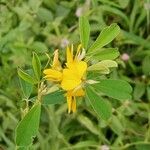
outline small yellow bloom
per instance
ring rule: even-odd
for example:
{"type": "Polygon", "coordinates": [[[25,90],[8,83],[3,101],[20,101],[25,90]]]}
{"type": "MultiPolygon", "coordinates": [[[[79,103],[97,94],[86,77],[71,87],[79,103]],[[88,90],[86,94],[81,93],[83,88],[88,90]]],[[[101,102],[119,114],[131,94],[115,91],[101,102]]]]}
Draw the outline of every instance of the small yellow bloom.
{"type": "Polygon", "coordinates": [[[67,59],[66,66],[63,70],[61,67],[61,65],[58,58],[58,50],[55,51],[54,55],[53,64],[51,69],[45,69],[43,73],[45,74],[45,77],[47,80],[60,82],[60,85],[62,89],[66,91],[66,94],[68,106],[68,112],[75,112],[76,110],[76,97],[83,96],[84,96],[84,92],[82,88],[82,83],[84,80],[84,76],[87,69],[87,63],[81,60],[83,58],[83,54],[81,51],[81,45],[78,46],[77,51],[75,57],[73,54],[73,46],[72,44],[71,48],[67,47],[67,59]]]}
{"type": "Polygon", "coordinates": [[[73,53],[73,45],[70,50],[69,46],[67,49],[67,62],[66,64],[67,68],[63,69],[61,87],[65,90],[67,91],[67,96],[68,110],[69,114],[71,111],[74,112],[76,111],[76,96],[84,96],[84,92],[82,88],[81,89],[81,85],[84,79],[84,75],[87,69],[87,63],[83,61],[80,60],[81,56],[80,58],[81,52],[80,54],[81,49],[81,45],[79,45],[76,54],[74,58],[73,53]]]}
{"type": "Polygon", "coordinates": [[[87,69],[87,63],[78,59],[79,57],[79,53],[81,49],[81,45],[79,45],[75,57],[73,55],[73,45],[71,49],[67,48],[67,62],[66,64],[67,68],[63,69],[63,79],[61,83],[61,87],[65,90],[71,90],[75,88],[81,84],[84,77],[84,75],[87,69]]]}

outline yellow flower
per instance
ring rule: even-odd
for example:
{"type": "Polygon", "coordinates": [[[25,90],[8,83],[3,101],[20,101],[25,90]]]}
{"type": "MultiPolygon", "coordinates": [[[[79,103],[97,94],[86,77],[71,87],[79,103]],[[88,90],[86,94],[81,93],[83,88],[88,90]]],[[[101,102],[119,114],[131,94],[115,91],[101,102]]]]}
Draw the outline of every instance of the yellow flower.
{"type": "Polygon", "coordinates": [[[44,71],[45,77],[47,80],[60,82],[60,85],[62,89],[66,91],[66,94],[68,106],[68,112],[75,112],[76,110],[76,97],[83,96],[84,96],[84,91],[82,88],[82,83],[84,80],[84,75],[87,69],[87,63],[83,61],[82,60],[84,54],[81,50],[81,45],[78,46],[77,51],[75,57],[73,54],[73,46],[72,44],[71,48],[67,47],[67,59],[66,66],[63,70],[61,67],[61,65],[58,59],[58,50],[55,51],[54,56],[52,67],[51,69],[45,69],[44,71]]]}
{"type": "Polygon", "coordinates": [[[73,45],[71,49],[67,48],[67,62],[66,64],[67,68],[63,69],[63,79],[61,83],[61,87],[65,90],[67,90],[65,91],[71,90],[75,88],[81,84],[84,76],[85,71],[86,73],[87,67],[87,63],[83,61],[80,60],[80,55],[81,55],[80,51],[81,49],[81,45],[79,45],[76,53],[75,57],[73,57],[73,45]]]}
{"type": "Polygon", "coordinates": [[[65,90],[67,91],[66,97],[67,95],[68,110],[69,114],[71,112],[75,112],[76,110],[76,97],[80,96],[84,96],[84,90],[82,89],[82,85],[81,85],[84,80],[84,75],[87,69],[87,63],[83,61],[81,61],[82,57],[81,58],[82,53],[80,52],[81,48],[81,45],[79,45],[75,56],[73,56],[73,45],[70,50],[69,46],[67,49],[67,62],[66,64],[67,68],[63,69],[61,87],[65,90]]]}

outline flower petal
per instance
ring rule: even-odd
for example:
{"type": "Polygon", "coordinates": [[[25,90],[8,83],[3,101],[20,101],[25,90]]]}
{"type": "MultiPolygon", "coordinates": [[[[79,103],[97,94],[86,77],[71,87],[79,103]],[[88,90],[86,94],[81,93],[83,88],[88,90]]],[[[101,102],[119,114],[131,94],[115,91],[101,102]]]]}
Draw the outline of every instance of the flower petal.
{"type": "Polygon", "coordinates": [[[77,74],[74,73],[74,70],[68,69],[63,69],[63,79],[61,83],[61,86],[63,89],[69,91],[67,90],[71,90],[78,86],[81,82],[81,78],[78,77],[77,74]]]}
{"type": "Polygon", "coordinates": [[[61,81],[62,79],[62,73],[56,70],[52,69],[46,69],[42,72],[47,75],[43,78],[46,78],[48,80],[57,81],[61,81]]]}
{"type": "Polygon", "coordinates": [[[80,87],[69,91],[67,91],[67,96],[75,96],[79,97],[80,96],[84,96],[85,94],[85,90],[84,92],[83,88],[80,87]]]}
{"type": "Polygon", "coordinates": [[[82,78],[87,68],[87,63],[83,61],[78,61],[80,62],[75,62],[75,66],[74,69],[77,73],[80,78],[82,78]]]}
{"type": "Polygon", "coordinates": [[[77,98],[73,97],[71,105],[71,109],[73,113],[76,111],[76,99],[77,98]]]}
{"type": "Polygon", "coordinates": [[[59,61],[59,57],[58,59],[59,55],[58,48],[56,51],[55,49],[53,61],[52,68],[56,70],[61,70],[61,65],[59,61]]]}
{"type": "Polygon", "coordinates": [[[71,111],[72,100],[72,96],[67,96],[67,100],[68,108],[68,113],[72,112],[71,111]]]}
{"type": "Polygon", "coordinates": [[[72,92],[73,97],[74,96],[79,96],[77,97],[81,96],[84,96],[85,95],[85,91],[81,88],[77,89],[78,90],[74,89],[72,92]]]}
{"type": "Polygon", "coordinates": [[[80,54],[81,49],[82,45],[80,43],[77,48],[76,54],[74,60],[75,61],[77,61],[80,54]]]}
{"type": "Polygon", "coordinates": [[[67,47],[67,64],[66,62],[67,67],[71,66],[69,65],[72,64],[73,60],[73,47],[71,51],[69,47],[67,47]]]}
{"type": "Polygon", "coordinates": [[[63,89],[69,91],[67,90],[71,90],[78,86],[81,82],[81,80],[73,80],[69,79],[71,80],[67,79],[63,79],[61,83],[61,86],[63,89]]]}

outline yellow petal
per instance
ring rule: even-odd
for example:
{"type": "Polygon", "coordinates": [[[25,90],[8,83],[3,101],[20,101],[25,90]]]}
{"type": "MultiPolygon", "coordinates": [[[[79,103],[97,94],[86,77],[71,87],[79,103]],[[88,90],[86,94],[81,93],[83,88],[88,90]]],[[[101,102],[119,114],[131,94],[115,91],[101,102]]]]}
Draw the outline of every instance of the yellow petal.
{"type": "Polygon", "coordinates": [[[78,86],[81,82],[81,80],[75,80],[63,79],[61,83],[61,85],[62,89],[67,90],[71,90],[78,86]]]}
{"type": "Polygon", "coordinates": [[[68,68],[73,61],[73,51],[72,49],[72,53],[69,47],[67,47],[67,64],[66,62],[68,68]]]}
{"type": "Polygon", "coordinates": [[[55,49],[53,61],[52,68],[56,70],[61,70],[61,65],[59,61],[59,55],[58,48],[56,51],[55,49]]]}
{"type": "Polygon", "coordinates": [[[87,63],[83,61],[78,61],[80,62],[76,62],[75,65],[74,69],[77,73],[80,78],[82,78],[87,68],[87,63]]]}
{"type": "Polygon", "coordinates": [[[78,89],[74,89],[69,91],[67,91],[67,96],[78,96],[76,97],[84,96],[85,95],[85,91],[80,87],[78,89]]]}
{"type": "Polygon", "coordinates": [[[71,79],[75,80],[78,79],[77,73],[76,75],[77,70],[73,69],[63,69],[63,78],[67,79],[71,79]]]}
{"type": "Polygon", "coordinates": [[[77,89],[73,90],[72,95],[75,96],[79,96],[77,97],[82,96],[86,95],[85,94],[85,91],[81,88],[79,89],[75,90],[77,89]]]}
{"type": "Polygon", "coordinates": [[[75,97],[73,97],[71,105],[71,109],[73,113],[76,111],[76,101],[75,97]]]}
{"type": "Polygon", "coordinates": [[[77,61],[79,62],[74,62],[70,64],[68,68],[72,71],[72,74],[77,74],[75,75],[79,77],[77,78],[82,78],[84,74],[87,69],[87,63],[83,61],[77,61]]]}
{"type": "Polygon", "coordinates": [[[68,113],[71,113],[71,109],[72,101],[72,96],[67,96],[67,100],[68,108],[68,113]]]}
{"type": "Polygon", "coordinates": [[[77,50],[75,57],[75,59],[73,60],[77,61],[78,57],[80,54],[81,49],[82,45],[80,44],[79,43],[77,50]]]}
{"type": "Polygon", "coordinates": [[[61,86],[63,89],[69,91],[67,90],[71,90],[78,86],[81,82],[81,78],[78,77],[77,74],[74,73],[74,70],[68,69],[63,69],[63,79],[61,83],[61,86]]]}
{"type": "Polygon", "coordinates": [[[79,43],[76,54],[78,54],[81,50],[82,45],[80,44],[79,43]]]}
{"type": "Polygon", "coordinates": [[[47,75],[43,78],[46,78],[48,80],[57,81],[61,81],[62,79],[62,73],[56,70],[52,69],[46,69],[42,72],[47,75]]]}

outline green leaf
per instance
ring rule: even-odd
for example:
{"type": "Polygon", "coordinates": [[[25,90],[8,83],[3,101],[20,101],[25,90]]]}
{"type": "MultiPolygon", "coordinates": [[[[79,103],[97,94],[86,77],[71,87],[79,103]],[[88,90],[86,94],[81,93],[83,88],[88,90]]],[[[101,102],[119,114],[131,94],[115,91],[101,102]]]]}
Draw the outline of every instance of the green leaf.
{"type": "Polygon", "coordinates": [[[122,22],[123,20],[123,25],[126,26],[128,26],[130,23],[129,19],[127,15],[128,14],[126,14],[122,11],[119,9],[115,7],[113,7],[106,5],[101,5],[99,9],[103,11],[104,12],[109,13],[107,14],[112,14],[120,18],[121,18],[122,22]]]}
{"type": "Polygon", "coordinates": [[[147,97],[150,102],[150,86],[147,86],[146,90],[147,94],[147,97]]]}
{"type": "Polygon", "coordinates": [[[120,54],[118,50],[118,48],[104,48],[100,50],[97,50],[95,54],[93,56],[94,59],[99,60],[107,60],[107,59],[111,60],[116,59],[119,55],[120,54]]]}
{"type": "Polygon", "coordinates": [[[104,60],[102,61],[101,61],[88,67],[88,71],[98,70],[102,70],[103,67],[109,68],[108,69],[113,67],[117,67],[118,65],[115,61],[109,60],[104,60]]]}
{"type": "Polygon", "coordinates": [[[126,81],[120,80],[107,79],[105,80],[100,80],[100,82],[96,84],[91,85],[96,89],[94,90],[98,90],[96,91],[101,92],[105,94],[110,97],[115,98],[113,99],[124,100],[131,99],[131,96],[132,88],[126,81]]]}
{"type": "Polygon", "coordinates": [[[86,88],[86,96],[90,103],[93,108],[100,118],[104,119],[105,120],[109,119],[111,115],[112,111],[111,105],[104,99],[101,98],[103,97],[101,97],[96,93],[94,92],[90,86],[89,86],[87,87],[86,88]]]}
{"type": "Polygon", "coordinates": [[[34,72],[35,75],[38,81],[40,81],[41,73],[41,63],[39,58],[37,54],[35,53],[33,53],[32,64],[34,72]]]}
{"type": "Polygon", "coordinates": [[[29,150],[29,147],[27,147],[21,146],[20,148],[20,146],[15,149],[20,150],[29,150]]]}
{"type": "Polygon", "coordinates": [[[53,15],[51,11],[50,10],[43,7],[40,7],[38,10],[37,15],[39,19],[43,22],[51,22],[53,19],[53,15]]]}
{"type": "Polygon", "coordinates": [[[143,61],[142,64],[142,69],[144,74],[146,75],[150,75],[150,66],[149,68],[150,62],[150,56],[146,56],[143,61]]]}
{"type": "Polygon", "coordinates": [[[19,78],[20,83],[21,87],[21,88],[23,92],[24,97],[28,99],[29,98],[31,94],[33,89],[33,85],[28,83],[29,82],[24,81],[23,79],[19,78]]]}
{"type": "Polygon", "coordinates": [[[136,149],[139,150],[150,150],[150,144],[145,142],[144,144],[144,141],[142,145],[142,143],[137,145],[136,144],[136,149]]]}
{"type": "Polygon", "coordinates": [[[54,0],[44,0],[42,1],[44,5],[48,8],[52,9],[54,11],[55,10],[56,12],[56,8],[60,5],[57,5],[57,2],[54,0]]]}
{"type": "Polygon", "coordinates": [[[16,129],[16,142],[17,146],[28,146],[32,143],[33,137],[35,137],[37,133],[39,125],[41,110],[41,104],[37,104],[35,105],[34,105],[21,121],[18,125],[16,129]]]}
{"type": "Polygon", "coordinates": [[[82,46],[86,49],[87,49],[89,39],[90,33],[90,27],[89,22],[87,18],[88,17],[83,16],[79,18],[79,26],[80,38],[82,46]]]}
{"type": "Polygon", "coordinates": [[[110,127],[114,132],[115,133],[118,135],[121,135],[124,131],[125,130],[121,122],[118,117],[119,116],[116,116],[112,115],[109,126],[110,126],[110,127]]]}
{"type": "Polygon", "coordinates": [[[80,115],[77,116],[77,120],[84,126],[86,127],[84,128],[86,128],[91,132],[96,135],[98,135],[99,130],[98,129],[97,127],[96,129],[96,125],[91,121],[93,120],[89,120],[91,119],[85,116],[80,114],[80,115]]]}
{"type": "Polygon", "coordinates": [[[49,51],[48,50],[48,49],[45,43],[43,42],[38,41],[34,41],[29,47],[31,49],[37,52],[42,53],[49,51]]]}
{"type": "Polygon", "coordinates": [[[120,29],[118,25],[114,23],[109,26],[103,29],[100,34],[97,38],[95,42],[93,44],[89,49],[89,51],[93,51],[101,48],[109,43],[120,33],[120,29]]]}
{"type": "Polygon", "coordinates": [[[29,5],[35,13],[37,12],[42,2],[41,0],[36,1],[38,0],[29,0],[28,3],[29,5]]]}
{"type": "Polygon", "coordinates": [[[64,91],[59,91],[61,90],[57,91],[56,91],[43,96],[42,99],[42,104],[48,105],[51,104],[56,104],[65,102],[65,100],[64,91]]]}
{"type": "Polygon", "coordinates": [[[137,82],[134,88],[133,96],[135,100],[138,100],[144,95],[146,88],[145,84],[141,82],[138,83],[137,82]]]}
{"type": "Polygon", "coordinates": [[[122,8],[126,8],[128,6],[129,2],[129,0],[123,0],[125,1],[119,0],[118,0],[119,4],[122,8]]]}
{"type": "Polygon", "coordinates": [[[142,46],[144,48],[148,48],[149,50],[150,46],[150,42],[142,37],[140,36],[138,36],[130,32],[129,32],[122,30],[121,29],[121,33],[120,36],[121,34],[120,38],[124,41],[127,41],[127,43],[138,45],[142,46]]]}
{"type": "Polygon", "coordinates": [[[22,70],[23,69],[18,68],[18,73],[19,77],[26,81],[27,82],[32,84],[36,84],[37,82],[38,81],[31,76],[22,70]]]}

